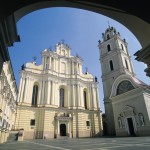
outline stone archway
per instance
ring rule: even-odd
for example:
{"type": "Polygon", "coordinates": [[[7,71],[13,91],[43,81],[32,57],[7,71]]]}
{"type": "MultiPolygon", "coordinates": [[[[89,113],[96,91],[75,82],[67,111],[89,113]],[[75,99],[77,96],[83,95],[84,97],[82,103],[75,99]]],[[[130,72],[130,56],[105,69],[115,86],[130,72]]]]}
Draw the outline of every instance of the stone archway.
{"type": "MultiPolygon", "coordinates": [[[[148,62],[143,58],[147,58],[147,61],[150,56],[149,52],[150,46],[149,40],[150,38],[150,19],[145,8],[147,6],[146,2],[139,1],[139,4],[141,4],[139,8],[133,5],[133,7],[129,7],[131,2],[129,1],[124,2],[111,3],[106,1],[94,2],[92,0],[78,1],[72,1],[64,0],[60,1],[60,0],[56,1],[52,0],[42,0],[28,1],[22,0],[22,2],[18,1],[7,3],[0,4],[0,10],[1,8],[0,17],[0,31],[1,37],[0,44],[1,42],[0,48],[1,46],[0,57],[0,72],[1,70],[3,61],[4,62],[10,60],[10,59],[7,46],[12,46],[14,42],[21,41],[18,39],[20,39],[17,32],[16,25],[17,21],[29,13],[43,8],[54,7],[70,7],[83,9],[95,12],[109,17],[119,22],[128,28],[137,38],[142,46],[142,50],[146,53],[144,53],[144,57],[140,58],[139,57],[139,53],[135,56],[137,56],[137,60],[145,62],[145,63],[150,65],[149,60],[148,62]],[[143,10],[142,12],[139,10],[143,10]]],[[[148,71],[150,70],[146,70],[144,71],[148,71]]]]}

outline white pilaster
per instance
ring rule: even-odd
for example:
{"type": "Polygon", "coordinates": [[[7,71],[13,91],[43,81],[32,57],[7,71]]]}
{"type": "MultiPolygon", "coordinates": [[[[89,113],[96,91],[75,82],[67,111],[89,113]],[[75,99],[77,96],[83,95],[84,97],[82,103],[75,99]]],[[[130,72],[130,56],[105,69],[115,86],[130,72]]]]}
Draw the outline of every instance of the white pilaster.
{"type": "Polygon", "coordinates": [[[98,86],[96,89],[97,101],[97,108],[100,108],[100,102],[98,101],[100,101],[99,97],[98,86]]]}
{"type": "Polygon", "coordinates": [[[53,90],[55,90],[54,94],[55,92],[54,101],[54,105],[55,105],[59,106],[58,101],[59,92],[58,87],[58,82],[55,82],[55,89],[53,90]]]}
{"type": "Polygon", "coordinates": [[[22,78],[22,84],[20,94],[20,98],[19,102],[23,102],[23,95],[25,88],[24,90],[25,78],[22,78]]]}
{"type": "Polygon", "coordinates": [[[90,86],[90,99],[91,97],[90,103],[92,109],[94,107],[93,102],[93,97],[92,86],[90,86]]]}
{"type": "Polygon", "coordinates": [[[52,81],[48,80],[47,93],[47,103],[49,106],[50,102],[51,90],[51,82],[52,81]]]}
{"type": "Polygon", "coordinates": [[[95,89],[92,85],[92,91],[93,103],[93,107],[96,108],[96,102],[95,91],[94,92],[95,89]]]}
{"type": "Polygon", "coordinates": [[[70,108],[70,98],[71,100],[70,95],[70,87],[71,87],[69,83],[68,88],[68,92],[67,90],[68,94],[68,108],[70,108]]]}
{"type": "Polygon", "coordinates": [[[49,69],[53,68],[52,67],[51,60],[51,55],[49,58],[49,69]]]}
{"type": "Polygon", "coordinates": [[[26,85],[25,89],[26,87],[25,96],[23,97],[25,97],[24,101],[28,102],[28,98],[29,90],[29,78],[30,77],[26,78],[26,85]]]}
{"type": "Polygon", "coordinates": [[[45,84],[46,86],[45,82],[46,84],[45,80],[43,80],[43,84],[42,93],[42,104],[46,104],[44,103],[45,99],[45,84]]]}
{"type": "Polygon", "coordinates": [[[23,80],[22,82],[22,76],[20,80],[19,91],[18,100],[20,103],[21,98],[20,100],[21,96],[21,92],[23,80]]]}
{"type": "Polygon", "coordinates": [[[52,81],[52,98],[51,105],[54,105],[54,90],[55,86],[54,85],[54,81],[52,81]]]}
{"type": "Polygon", "coordinates": [[[77,84],[77,99],[78,103],[77,101],[77,106],[80,107],[81,106],[80,95],[80,86],[81,85],[77,84]]]}
{"type": "Polygon", "coordinates": [[[31,98],[32,100],[31,96],[33,94],[31,93],[33,89],[33,86],[31,85],[32,83],[32,81],[30,77],[28,80],[28,87],[27,98],[27,102],[31,104],[31,98]]]}
{"type": "Polygon", "coordinates": [[[40,81],[39,96],[38,103],[38,104],[42,104],[42,92],[43,84],[43,80],[40,81]]]}
{"type": "Polygon", "coordinates": [[[60,124],[58,119],[57,126],[57,134],[60,135],[60,124]]]}
{"type": "Polygon", "coordinates": [[[27,78],[25,78],[25,81],[23,94],[23,102],[25,102],[26,98],[27,85],[27,78]]]}
{"type": "Polygon", "coordinates": [[[72,106],[75,107],[75,91],[73,83],[72,86],[72,106]]]}

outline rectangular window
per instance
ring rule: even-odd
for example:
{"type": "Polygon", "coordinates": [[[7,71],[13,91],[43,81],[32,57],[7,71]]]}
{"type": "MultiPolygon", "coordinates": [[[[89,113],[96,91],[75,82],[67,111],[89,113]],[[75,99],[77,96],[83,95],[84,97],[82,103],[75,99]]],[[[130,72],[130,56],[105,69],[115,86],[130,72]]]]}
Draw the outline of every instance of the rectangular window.
{"type": "Polygon", "coordinates": [[[30,125],[33,126],[35,125],[35,119],[31,119],[30,121],[30,125]]]}
{"type": "Polygon", "coordinates": [[[89,127],[90,125],[90,121],[86,121],[86,126],[89,127]]]}

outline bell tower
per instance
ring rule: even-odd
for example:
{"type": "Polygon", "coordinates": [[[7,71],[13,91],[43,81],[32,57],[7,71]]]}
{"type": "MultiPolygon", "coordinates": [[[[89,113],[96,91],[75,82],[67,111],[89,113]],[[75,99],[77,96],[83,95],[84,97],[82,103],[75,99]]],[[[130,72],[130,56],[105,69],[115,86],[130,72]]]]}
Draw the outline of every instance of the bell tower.
{"type": "Polygon", "coordinates": [[[119,75],[124,74],[130,74],[131,76],[135,76],[134,74],[132,65],[128,51],[126,39],[121,39],[120,33],[113,27],[110,27],[110,26],[106,29],[105,33],[102,33],[102,43],[99,39],[99,44],[98,44],[100,56],[101,69],[102,73],[102,80],[103,86],[104,100],[105,110],[107,129],[107,133],[110,135],[115,135],[115,131],[113,113],[112,106],[111,102],[109,98],[111,93],[112,85],[115,80],[119,75]]]}

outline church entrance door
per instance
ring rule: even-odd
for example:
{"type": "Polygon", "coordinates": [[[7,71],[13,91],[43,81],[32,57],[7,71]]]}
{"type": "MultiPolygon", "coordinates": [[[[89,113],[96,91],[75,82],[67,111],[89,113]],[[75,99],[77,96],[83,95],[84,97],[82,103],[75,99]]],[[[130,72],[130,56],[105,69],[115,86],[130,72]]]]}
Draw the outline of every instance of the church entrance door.
{"type": "Polygon", "coordinates": [[[61,124],[60,127],[60,136],[66,136],[66,125],[65,124],[61,124]]]}
{"type": "Polygon", "coordinates": [[[129,131],[130,135],[135,135],[134,127],[132,118],[127,118],[129,131]]]}

